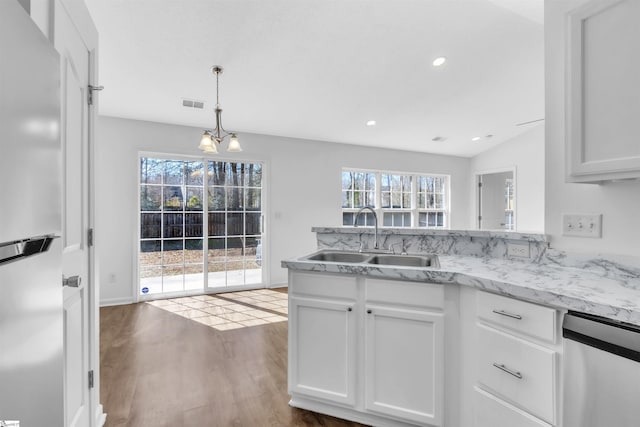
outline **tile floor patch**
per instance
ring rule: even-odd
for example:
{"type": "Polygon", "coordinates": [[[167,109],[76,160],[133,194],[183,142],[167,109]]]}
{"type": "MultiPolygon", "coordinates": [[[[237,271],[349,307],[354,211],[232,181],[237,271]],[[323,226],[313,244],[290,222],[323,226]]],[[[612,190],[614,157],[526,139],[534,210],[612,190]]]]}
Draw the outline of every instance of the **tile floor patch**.
{"type": "Polygon", "coordinates": [[[288,294],[267,289],[258,290],[233,292],[221,294],[214,294],[149,301],[148,304],[218,330],[223,331],[272,323],[287,321],[288,303],[288,294]]]}

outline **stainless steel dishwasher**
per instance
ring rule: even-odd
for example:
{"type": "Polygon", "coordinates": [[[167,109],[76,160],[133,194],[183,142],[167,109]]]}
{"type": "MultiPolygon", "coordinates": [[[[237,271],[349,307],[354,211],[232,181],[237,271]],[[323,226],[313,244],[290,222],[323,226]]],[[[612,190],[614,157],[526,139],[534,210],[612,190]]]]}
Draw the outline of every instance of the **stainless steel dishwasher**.
{"type": "Polygon", "coordinates": [[[565,315],[563,325],[564,348],[563,427],[640,427],[640,327],[592,315],[570,311],[565,315]]]}

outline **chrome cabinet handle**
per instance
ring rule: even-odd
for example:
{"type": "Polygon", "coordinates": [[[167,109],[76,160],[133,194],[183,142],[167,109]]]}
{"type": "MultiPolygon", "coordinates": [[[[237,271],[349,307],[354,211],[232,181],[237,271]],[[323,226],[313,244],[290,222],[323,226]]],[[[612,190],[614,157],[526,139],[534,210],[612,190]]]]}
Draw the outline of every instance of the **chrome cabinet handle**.
{"type": "Polygon", "coordinates": [[[63,277],[63,287],[65,286],[70,287],[77,288],[80,286],[81,282],[81,277],[79,276],[72,276],[67,278],[63,277]]]}
{"type": "Polygon", "coordinates": [[[495,310],[492,310],[493,313],[508,317],[520,320],[522,319],[522,316],[521,315],[509,313],[502,310],[498,310],[494,309],[495,310]]]}
{"type": "Polygon", "coordinates": [[[493,363],[493,366],[515,377],[519,379],[520,379],[524,378],[520,372],[514,371],[508,368],[503,364],[493,363]]]}

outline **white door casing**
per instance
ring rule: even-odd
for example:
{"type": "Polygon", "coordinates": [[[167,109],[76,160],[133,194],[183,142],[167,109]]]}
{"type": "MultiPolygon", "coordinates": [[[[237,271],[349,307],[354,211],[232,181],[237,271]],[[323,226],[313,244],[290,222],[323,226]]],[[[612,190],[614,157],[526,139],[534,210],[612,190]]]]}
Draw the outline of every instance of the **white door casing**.
{"type": "Polygon", "coordinates": [[[88,88],[92,78],[91,73],[92,55],[95,47],[83,34],[83,29],[94,27],[88,15],[82,16],[77,13],[74,5],[69,6],[60,0],[54,2],[54,27],[53,32],[54,44],[61,57],[62,148],[63,194],[62,236],[63,248],[63,278],[79,277],[78,287],[65,286],[63,292],[64,328],[64,383],[65,427],[88,427],[96,424],[92,408],[97,403],[97,394],[90,393],[89,370],[95,370],[94,352],[96,340],[94,322],[89,319],[97,319],[97,313],[92,305],[94,285],[92,281],[91,261],[92,255],[88,239],[88,232],[91,225],[90,210],[90,123],[93,117],[88,104],[88,88]]]}

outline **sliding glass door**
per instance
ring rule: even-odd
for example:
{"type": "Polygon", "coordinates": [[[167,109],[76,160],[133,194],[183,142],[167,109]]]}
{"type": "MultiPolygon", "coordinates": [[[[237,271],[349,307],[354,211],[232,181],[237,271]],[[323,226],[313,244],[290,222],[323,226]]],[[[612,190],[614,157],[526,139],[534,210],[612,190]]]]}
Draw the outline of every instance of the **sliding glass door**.
{"type": "Polygon", "coordinates": [[[219,289],[257,287],[262,283],[262,163],[166,159],[151,157],[140,157],[140,183],[139,288],[140,294],[180,294],[219,289]]]}
{"type": "Polygon", "coordinates": [[[262,245],[261,231],[262,215],[261,203],[262,197],[262,164],[256,163],[211,162],[207,162],[208,189],[208,288],[216,288],[233,285],[258,284],[262,282],[262,271],[261,267],[262,245]]]}

